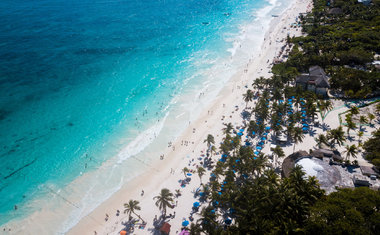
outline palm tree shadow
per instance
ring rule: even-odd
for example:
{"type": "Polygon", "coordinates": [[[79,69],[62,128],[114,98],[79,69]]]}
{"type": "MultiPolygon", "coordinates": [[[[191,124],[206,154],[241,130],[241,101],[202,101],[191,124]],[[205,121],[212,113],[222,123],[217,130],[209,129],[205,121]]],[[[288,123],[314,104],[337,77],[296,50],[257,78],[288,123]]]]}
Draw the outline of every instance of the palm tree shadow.
{"type": "Polygon", "coordinates": [[[355,139],[354,136],[347,136],[347,140],[352,141],[356,140],[355,139]]]}
{"type": "Polygon", "coordinates": [[[160,229],[164,222],[166,222],[165,220],[166,218],[162,216],[160,216],[158,220],[154,220],[153,223],[153,228],[149,228],[147,229],[151,234],[156,235],[161,235],[161,233],[160,229]]]}
{"type": "Polygon", "coordinates": [[[327,130],[331,129],[329,125],[325,123],[324,122],[321,126],[321,127],[323,131],[327,131],[327,130]]]}
{"type": "Polygon", "coordinates": [[[124,227],[125,228],[121,229],[127,231],[128,235],[129,233],[133,233],[135,228],[135,223],[138,221],[135,219],[131,219],[133,220],[129,220],[126,222],[122,222],[122,225],[124,225],[124,227]]]}
{"type": "Polygon", "coordinates": [[[309,134],[312,138],[313,137],[316,135],[316,130],[315,129],[311,129],[310,131],[309,129],[309,134]]]}
{"type": "Polygon", "coordinates": [[[249,112],[245,110],[244,109],[241,113],[241,117],[244,119],[248,119],[247,120],[249,119],[251,115],[250,112],[249,112]]]}

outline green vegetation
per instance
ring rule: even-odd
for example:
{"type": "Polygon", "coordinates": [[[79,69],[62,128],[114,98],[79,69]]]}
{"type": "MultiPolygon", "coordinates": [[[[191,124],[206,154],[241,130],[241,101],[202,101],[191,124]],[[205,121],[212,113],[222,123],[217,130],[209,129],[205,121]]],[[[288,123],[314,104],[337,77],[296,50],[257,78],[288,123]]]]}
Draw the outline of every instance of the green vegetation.
{"type": "Polygon", "coordinates": [[[373,234],[377,234],[380,229],[380,216],[379,209],[380,203],[380,195],[379,191],[374,191],[363,186],[362,188],[350,189],[342,189],[337,192],[332,193],[328,196],[324,198],[322,197],[310,210],[310,215],[306,223],[305,230],[306,234],[373,234]]]}
{"type": "Polygon", "coordinates": [[[373,133],[373,137],[364,143],[363,147],[365,151],[365,158],[377,167],[377,169],[380,169],[380,128],[373,133]]]}
{"type": "Polygon", "coordinates": [[[280,65],[276,65],[272,68],[274,73],[283,75],[289,79],[294,79],[298,72],[306,72],[310,66],[317,65],[321,66],[331,76],[330,83],[332,89],[343,94],[349,98],[364,98],[380,90],[380,72],[371,64],[375,59],[375,55],[380,53],[380,1],[374,1],[370,6],[366,6],[357,2],[357,0],[338,0],[332,1],[330,7],[326,3],[331,1],[322,0],[314,0],[314,8],[311,14],[301,16],[303,30],[308,36],[299,37],[290,39],[291,42],[296,44],[289,56],[288,61],[280,65]],[[344,12],[341,14],[330,14],[329,10],[333,8],[339,8],[344,12]]]}
{"type": "MultiPolygon", "coordinates": [[[[240,137],[232,134],[233,126],[228,122],[223,129],[225,135],[219,147],[222,157],[215,165],[210,178],[210,183],[204,186],[202,199],[207,204],[200,212],[201,218],[191,224],[191,234],[331,234],[376,234],[380,229],[380,193],[366,188],[344,189],[326,196],[314,177],[306,177],[302,170],[296,166],[288,178],[280,178],[274,171],[276,159],[273,168],[267,161],[267,157],[262,153],[254,154],[252,148],[243,146],[240,137]]],[[[357,0],[335,0],[329,7],[326,0],[314,0],[315,8],[311,14],[301,16],[303,31],[308,35],[287,40],[294,45],[287,61],[272,67],[273,76],[269,78],[260,77],[253,82],[252,87],[260,92],[251,113],[252,120],[249,121],[247,131],[249,135],[263,136],[269,125],[275,136],[285,132],[294,144],[302,141],[305,133],[298,125],[303,118],[314,120],[318,110],[322,118],[332,109],[331,101],[321,99],[314,93],[292,85],[297,75],[308,70],[310,66],[319,65],[331,76],[330,82],[333,89],[349,98],[363,98],[380,91],[380,72],[371,64],[380,50],[380,1],[376,0],[369,6],[357,3],[357,0]],[[342,8],[343,14],[329,14],[328,11],[334,7],[342,8]],[[302,107],[306,115],[301,116],[300,112],[289,112],[293,105],[297,108],[302,107]],[[286,102],[290,97],[293,103],[286,102]]],[[[332,148],[336,145],[342,146],[346,137],[341,125],[315,137],[318,146],[326,145],[332,148]]],[[[380,129],[364,145],[368,159],[379,167],[380,163],[380,129]]],[[[357,108],[353,108],[346,117],[348,133],[357,128],[351,117],[358,112],[357,108]]],[[[349,145],[345,150],[346,161],[356,157],[358,150],[357,145],[349,145]]],[[[359,128],[361,132],[363,124],[371,123],[375,116],[360,116],[359,128]]],[[[243,96],[246,106],[255,98],[250,89],[243,96]]],[[[283,157],[283,151],[279,145],[272,149],[274,158],[283,157]]]]}

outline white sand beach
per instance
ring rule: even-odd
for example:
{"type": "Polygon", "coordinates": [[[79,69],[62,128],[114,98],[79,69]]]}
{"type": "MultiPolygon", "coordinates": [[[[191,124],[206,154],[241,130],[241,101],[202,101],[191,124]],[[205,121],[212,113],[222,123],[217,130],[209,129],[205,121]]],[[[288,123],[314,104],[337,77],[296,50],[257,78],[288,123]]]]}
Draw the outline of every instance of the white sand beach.
{"type": "MultiPolygon", "coordinates": [[[[162,148],[167,148],[163,160],[158,160],[154,165],[154,170],[148,170],[137,178],[131,181],[88,215],[69,231],[68,234],[117,234],[126,226],[122,224],[128,221],[128,216],[123,213],[124,209],[123,205],[131,199],[140,201],[141,211],[136,211],[147,223],[144,229],[140,229],[136,226],[133,234],[150,234],[154,229],[154,217],[159,218],[161,213],[155,205],[153,197],[157,196],[162,188],[167,188],[174,193],[176,189],[181,189],[182,195],[175,199],[175,208],[167,210],[167,215],[171,214],[176,216],[166,220],[171,224],[171,234],[179,234],[183,218],[188,219],[195,200],[193,196],[201,182],[197,174],[192,174],[190,183],[182,189],[178,181],[185,178],[182,169],[186,167],[196,172],[196,168],[206,151],[206,145],[204,141],[209,133],[215,137],[216,146],[221,141],[223,124],[231,122],[235,128],[242,125],[241,110],[246,107],[241,95],[248,89],[252,89],[251,85],[254,79],[260,76],[269,77],[271,64],[281,51],[281,47],[285,45],[287,34],[291,37],[301,35],[301,27],[290,27],[298,15],[311,10],[312,6],[310,0],[295,0],[289,8],[281,15],[272,19],[269,30],[266,34],[259,54],[252,55],[252,61],[247,61],[247,65],[242,68],[240,72],[234,75],[229,81],[212,104],[205,108],[199,118],[190,124],[188,128],[174,141],[170,147],[162,146],[162,148]],[[104,220],[108,214],[108,221],[104,220]],[[119,209],[120,214],[116,215],[119,209]]],[[[302,146],[296,146],[296,149],[308,149],[315,145],[314,138],[306,138],[302,146]]],[[[207,182],[210,173],[208,170],[202,178],[203,183],[207,182]]],[[[290,146],[284,149],[287,155],[294,149],[290,146]]],[[[269,145],[263,151],[269,151],[269,145]]],[[[216,154],[213,159],[220,158],[216,154]]],[[[251,107],[255,104],[251,103],[251,107]]]]}

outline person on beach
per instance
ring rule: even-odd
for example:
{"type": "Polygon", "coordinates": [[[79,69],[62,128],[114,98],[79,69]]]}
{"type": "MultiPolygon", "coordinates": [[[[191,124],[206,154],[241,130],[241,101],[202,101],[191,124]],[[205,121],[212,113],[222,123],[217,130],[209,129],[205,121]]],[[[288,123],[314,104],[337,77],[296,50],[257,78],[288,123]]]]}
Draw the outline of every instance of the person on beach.
{"type": "Polygon", "coordinates": [[[141,195],[142,197],[144,194],[144,190],[142,190],[141,195]]]}

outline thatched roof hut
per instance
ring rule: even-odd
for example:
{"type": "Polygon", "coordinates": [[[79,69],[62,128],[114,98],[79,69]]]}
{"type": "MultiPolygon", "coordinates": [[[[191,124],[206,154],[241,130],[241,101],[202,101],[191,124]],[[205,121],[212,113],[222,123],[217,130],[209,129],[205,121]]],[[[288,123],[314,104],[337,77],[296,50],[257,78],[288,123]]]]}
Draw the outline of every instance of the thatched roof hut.
{"type": "Polygon", "coordinates": [[[284,160],[282,164],[282,171],[281,173],[282,177],[289,177],[290,173],[294,167],[297,160],[297,159],[311,155],[305,151],[299,151],[290,155],[286,158],[284,160]]]}

